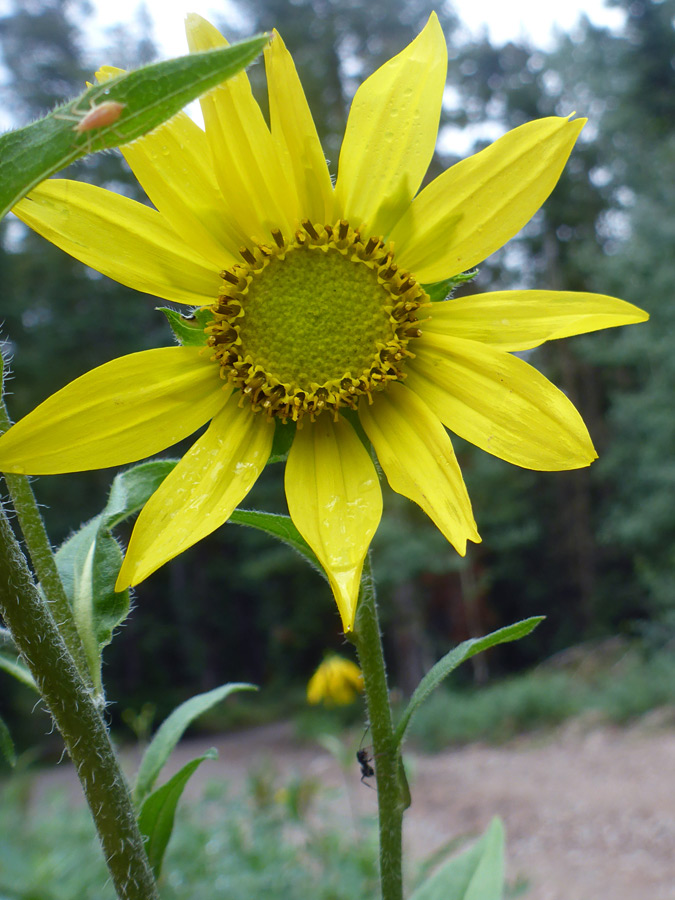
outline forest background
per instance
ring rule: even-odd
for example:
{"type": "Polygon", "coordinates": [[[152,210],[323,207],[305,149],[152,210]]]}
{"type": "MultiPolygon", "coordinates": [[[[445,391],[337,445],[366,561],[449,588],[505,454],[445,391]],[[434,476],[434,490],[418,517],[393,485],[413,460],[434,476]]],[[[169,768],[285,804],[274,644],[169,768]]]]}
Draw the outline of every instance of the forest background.
{"type": "MultiPolygon", "coordinates": [[[[589,469],[559,474],[520,470],[453,438],[483,540],[461,560],[420,510],[386,488],[384,519],[374,542],[374,559],[392,683],[406,693],[450,644],[532,615],[548,616],[535,635],[466,673],[480,680],[532,666],[573,645],[620,634],[632,638],[646,654],[658,652],[675,640],[675,402],[675,0],[615,0],[625,15],[625,28],[613,32],[584,21],[545,51],[519,42],[494,47],[487,38],[458,41],[459,23],[448,3],[438,9],[451,52],[441,140],[428,179],[454,162],[450,137],[459,127],[476,136],[475,151],[506,130],[539,116],[577,114],[590,119],[552,196],[517,239],[487,262],[465,292],[532,287],[613,294],[649,310],[648,325],[552,343],[526,355],[576,403],[588,426],[601,458],[589,469]]],[[[112,718],[151,699],[160,717],[185,698],[228,681],[252,681],[278,699],[304,684],[326,651],[344,649],[338,617],[327,585],[300,559],[257,532],[227,525],[167,565],[136,589],[133,612],[106,653],[106,680],[112,718]]],[[[86,370],[125,353],[173,343],[164,317],[150,300],[86,268],[9,217],[0,224],[1,329],[3,352],[12,359],[8,401],[15,420],[86,370]]],[[[327,157],[335,169],[350,100],[360,81],[415,37],[434,5],[423,0],[352,2],[330,0],[246,0],[247,33],[277,27],[295,58],[327,157]]],[[[109,30],[109,50],[90,59],[83,30],[89,10],[81,0],[12,0],[11,11],[0,19],[1,107],[19,127],[78,93],[102,62],[130,68],[157,58],[147,15],[109,30]]],[[[114,471],[35,479],[34,486],[55,544],[102,508],[114,471]]],[[[89,156],[66,175],[145,199],[117,153],[89,156]]],[[[286,512],[280,468],[271,465],[246,500],[249,507],[286,512]]],[[[33,705],[33,696],[3,675],[0,714],[14,726],[33,705]]],[[[260,99],[264,97],[263,66],[249,70],[260,99]]],[[[234,40],[237,17],[214,22],[234,40]]]]}

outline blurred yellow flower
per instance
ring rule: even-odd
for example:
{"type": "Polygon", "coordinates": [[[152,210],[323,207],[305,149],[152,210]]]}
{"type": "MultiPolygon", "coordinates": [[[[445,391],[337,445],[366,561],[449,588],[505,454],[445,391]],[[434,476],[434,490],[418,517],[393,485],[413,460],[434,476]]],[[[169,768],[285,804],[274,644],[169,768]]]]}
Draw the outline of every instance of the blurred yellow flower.
{"type": "Polygon", "coordinates": [[[328,706],[335,705],[347,705],[353,702],[363,689],[363,679],[361,671],[355,663],[338,655],[332,654],[324,659],[317,669],[308,683],[307,692],[307,699],[310,704],[315,704],[323,703],[328,706]]]}
{"type": "MultiPolygon", "coordinates": [[[[202,344],[138,352],[105,364],[60,390],[0,438],[0,469],[16,473],[50,474],[127,464],[163,450],[211,423],[152,497],[138,518],[117,584],[119,590],[138,582],[221,525],[248,493],[269,459],[276,423],[298,423],[284,472],[289,514],[328,574],[345,630],[353,627],[363,561],[381,517],[382,499],[377,469],[355,426],[366,435],[392,488],[420,505],[460,554],[480,539],[447,428],[490,453],[527,469],[556,470],[587,466],[596,456],[589,434],[571,402],[530,365],[513,353],[562,337],[647,319],[635,306],[602,295],[541,291],[514,291],[475,295],[431,304],[424,286],[458,275],[500,248],[526,224],[552,191],[585,120],[549,117],[517,127],[481,152],[448,169],[418,193],[434,151],[446,77],[447,53],[442,29],[434,13],[417,39],[363,82],[352,102],[334,187],[294,63],[278,34],[265,51],[270,117],[268,127],[243,72],[202,98],[205,132],[183,113],[122,151],[155,208],[86,183],[49,179],[15,207],[17,217],[87,265],[140,291],[209,311],[202,344]]],[[[186,27],[191,51],[223,46],[224,38],[204,19],[190,14],[186,27]]]]}

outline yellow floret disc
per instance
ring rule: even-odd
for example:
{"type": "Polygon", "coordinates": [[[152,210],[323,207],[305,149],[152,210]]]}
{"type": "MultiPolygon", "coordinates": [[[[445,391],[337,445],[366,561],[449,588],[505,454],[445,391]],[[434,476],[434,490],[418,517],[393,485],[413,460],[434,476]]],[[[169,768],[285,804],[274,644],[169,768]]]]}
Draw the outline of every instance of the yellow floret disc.
{"type": "Polygon", "coordinates": [[[244,263],[222,272],[223,290],[213,309],[214,321],[205,329],[224,378],[241,389],[256,411],[297,421],[306,413],[313,419],[325,409],[336,413],[343,406],[355,408],[360,396],[383,388],[388,381],[402,379],[404,358],[412,355],[407,346],[410,339],[419,335],[416,312],[429,298],[411,276],[397,267],[392,253],[379,238],[364,238],[344,221],[332,225],[315,225],[307,221],[289,244],[278,231],[273,232],[274,245],[241,250],[244,263]]]}

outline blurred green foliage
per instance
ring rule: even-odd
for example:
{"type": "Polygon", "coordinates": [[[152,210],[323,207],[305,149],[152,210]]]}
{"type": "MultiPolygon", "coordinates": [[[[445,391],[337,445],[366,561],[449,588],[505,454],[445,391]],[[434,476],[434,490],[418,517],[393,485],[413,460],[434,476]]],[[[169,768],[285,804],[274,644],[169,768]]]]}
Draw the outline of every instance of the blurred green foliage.
{"type": "Polygon", "coordinates": [[[430,697],[411,724],[409,738],[427,752],[437,752],[449,746],[476,741],[501,742],[520,734],[555,726],[583,710],[584,704],[579,685],[572,676],[562,673],[533,674],[532,672],[477,689],[442,689],[430,697]]]}
{"type": "MultiPolygon", "coordinates": [[[[343,821],[327,810],[328,792],[307,778],[296,778],[282,784],[270,769],[252,775],[245,792],[235,791],[222,782],[211,782],[200,801],[184,804],[166,856],[160,888],[163,900],[192,900],[197,897],[223,896],[231,900],[250,900],[253,896],[274,900],[309,897],[319,900],[371,900],[377,890],[378,879],[375,829],[357,831],[346,813],[343,821]]],[[[113,900],[114,894],[87,809],[81,804],[76,805],[61,791],[42,792],[38,801],[32,794],[30,776],[18,777],[2,789],[0,808],[0,896],[5,900],[113,900]]]]}
{"type": "MultiPolygon", "coordinates": [[[[517,239],[487,262],[465,292],[531,286],[611,293],[649,309],[650,324],[554,343],[526,356],[573,398],[587,422],[601,457],[588,471],[540,474],[517,469],[455,440],[483,541],[461,560],[420,511],[384,487],[386,513],[373,547],[392,681],[406,693],[451,645],[533,614],[548,616],[535,637],[475,661],[462,675],[483,683],[490,675],[531,665],[579,640],[617,633],[639,633],[650,647],[665,647],[675,639],[675,422],[673,411],[675,308],[675,96],[673,81],[675,0],[616,0],[627,21],[619,34],[583,22],[547,52],[524,44],[493,46],[484,38],[461,42],[456,18],[446,6],[442,20],[452,55],[439,147],[429,176],[454,163],[453,145],[471,135],[477,150],[496,134],[537,116],[576,112],[591,119],[553,195],[517,239]]],[[[105,675],[113,711],[156,702],[160,719],[182,699],[228,680],[247,680],[277,692],[308,677],[327,650],[342,648],[338,615],[326,584],[299,558],[261,534],[229,524],[166,566],[137,589],[133,614],[106,652],[105,675]]],[[[171,343],[170,333],[152,301],[84,267],[10,219],[0,225],[0,318],[6,353],[13,357],[9,404],[15,419],[78,374],[123,353],[171,343]]],[[[256,0],[238,6],[232,22],[216,22],[231,37],[277,26],[296,61],[334,173],[350,98],[363,78],[415,36],[432,7],[426,0],[355,2],[256,0]]],[[[74,0],[36,0],[28,6],[15,0],[0,22],[0,51],[7,72],[0,99],[20,125],[76,93],[101,61],[128,67],[153,57],[152,37],[143,19],[110,34],[111,51],[90,59],[84,54],[85,5],[74,0]]],[[[55,542],[103,507],[113,471],[43,478],[34,483],[55,542]]],[[[139,188],[116,153],[91,156],[68,174],[141,199],[139,188]]],[[[285,513],[281,466],[270,466],[246,502],[249,507],[285,513]]],[[[0,715],[13,719],[28,703],[3,679],[0,715]]],[[[264,67],[256,65],[250,76],[261,87],[264,67]]]]}
{"type": "MultiPolygon", "coordinates": [[[[618,653],[610,665],[603,664],[588,671],[576,661],[560,667],[547,665],[481,688],[441,689],[431,696],[412,721],[409,733],[410,742],[428,752],[437,752],[450,746],[478,741],[500,743],[519,735],[550,729],[575,716],[582,716],[590,725],[631,723],[653,710],[663,709],[662,723],[672,723],[675,709],[675,657],[663,651],[645,655],[642,647],[620,644],[618,653]]],[[[597,651],[602,654],[603,646],[593,644],[583,649],[582,659],[589,662],[597,651]]]]}

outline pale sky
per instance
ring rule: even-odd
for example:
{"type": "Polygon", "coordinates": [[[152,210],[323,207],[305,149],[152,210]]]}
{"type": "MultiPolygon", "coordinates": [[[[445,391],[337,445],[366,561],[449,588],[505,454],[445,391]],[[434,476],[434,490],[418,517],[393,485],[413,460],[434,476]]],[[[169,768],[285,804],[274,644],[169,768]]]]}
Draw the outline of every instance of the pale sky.
{"type": "MultiPolygon", "coordinates": [[[[493,44],[501,44],[510,40],[529,39],[534,46],[546,49],[551,43],[556,30],[571,31],[583,12],[596,25],[619,29],[625,20],[620,10],[606,8],[603,0],[450,0],[467,32],[466,36],[478,36],[485,30],[493,44]]],[[[185,15],[192,11],[212,19],[229,7],[235,22],[238,18],[246,31],[245,22],[231,0],[145,0],[145,5],[154,21],[154,35],[161,59],[181,55],[187,52],[184,29],[185,15]]],[[[100,63],[98,49],[107,43],[102,31],[108,26],[134,21],[142,0],[93,0],[94,14],[86,23],[90,58],[95,61],[91,65],[100,63]]],[[[454,152],[461,154],[468,152],[475,135],[467,133],[462,136],[446,134],[446,142],[452,143],[454,152]]],[[[12,123],[0,109],[0,129],[11,127],[12,123]]],[[[198,103],[189,106],[187,111],[199,121],[198,103]]],[[[0,15],[8,12],[6,0],[0,0],[0,15]]],[[[480,136],[494,138],[496,134],[480,136]]]]}
{"type": "MultiPolygon", "coordinates": [[[[535,46],[545,48],[556,28],[567,31],[572,29],[583,12],[596,24],[617,28],[623,23],[623,14],[619,10],[605,8],[603,0],[454,0],[453,6],[471,34],[478,34],[486,28],[492,43],[504,43],[511,39],[529,38],[535,46]]],[[[144,0],[155,22],[155,35],[163,56],[181,55],[186,52],[183,23],[186,12],[195,12],[209,18],[218,10],[222,11],[228,0],[194,0],[187,2],[180,0],[144,0]]],[[[131,19],[139,5],[139,0],[94,0],[97,11],[97,24],[101,27],[131,19]]]]}
{"type": "MultiPolygon", "coordinates": [[[[603,0],[450,0],[466,30],[466,36],[480,36],[485,30],[493,44],[503,44],[510,40],[529,39],[533,46],[545,49],[551,44],[556,30],[571,32],[583,13],[596,25],[619,29],[624,21],[624,14],[615,8],[606,8],[603,0]]],[[[211,20],[229,8],[233,19],[240,22],[246,33],[246,21],[231,0],[145,0],[145,4],[154,22],[154,37],[157,43],[160,57],[166,58],[187,53],[184,28],[185,14],[195,12],[211,20]]],[[[105,27],[134,19],[141,0],[93,0],[97,16],[89,20],[90,50],[96,52],[97,37],[104,43],[102,32],[105,27]]],[[[446,128],[440,135],[440,146],[448,153],[463,156],[470,152],[476,139],[495,140],[503,131],[502,127],[495,128],[488,123],[472,128],[446,128]]],[[[197,121],[203,123],[197,101],[185,110],[197,121]]]]}

